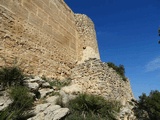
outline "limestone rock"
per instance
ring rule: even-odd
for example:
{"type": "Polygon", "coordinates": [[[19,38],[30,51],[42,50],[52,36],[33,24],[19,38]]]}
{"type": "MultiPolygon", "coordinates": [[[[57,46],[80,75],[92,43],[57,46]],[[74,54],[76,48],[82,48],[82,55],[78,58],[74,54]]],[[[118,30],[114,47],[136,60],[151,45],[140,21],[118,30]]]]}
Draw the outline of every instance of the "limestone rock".
{"type": "Polygon", "coordinates": [[[60,90],[60,95],[62,98],[62,103],[65,104],[69,102],[69,100],[74,99],[76,96],[77,95],[81,93],[82,93],[83,90],[82,89],[79,85],[75,84],[72,85],[64,87],[60,90]]]}
{"type": "Polygon", "coordinates": [[[59,98],[59,96],[53,96],[46,98],[46,102],[48,103],[52,103],[50,104],[55,105],[57,101],[59,98]]]}
{"type": "Polygon", "coordinates": [[[41,98],[43,98],[47,95],[53,92],[53,89],[46,88],[48,89],[43,89],[39,90],[39,92],[41,96],[41,98]]]}
{"type": "Polygon", "coordinates": [[[49,83],[48,82],[44,82],[43,84],[42,82],[42,88],[50,88],[51,87],[49,83]]]}
{"type": "Polygon", "coordinates": [[[37,111],[36,109],[37,113],[37,115],[33,117],[28,119],[29,120],[59,120],[69,113],[69,109],[67,108],[62,108],[58,105],[52,105],[48,103],[40,105],[37,107],[36,106],[37,111]]]}
{"type": "Polygon", "coordinates": [[[9,97],[6,91],[1,91],[1,95],[2,94],[0,97],[0,111],[9,106],[12,102],[12,101],[9,97]],[[3,95],[4,96],[2,96],[2,95],[3,95]]]}
{"type": "Polygon", "coordinates": [[[39,87],[39,84],[37,83],[25,83],[25,84],[30,90],[37,91],[39,87]]]}

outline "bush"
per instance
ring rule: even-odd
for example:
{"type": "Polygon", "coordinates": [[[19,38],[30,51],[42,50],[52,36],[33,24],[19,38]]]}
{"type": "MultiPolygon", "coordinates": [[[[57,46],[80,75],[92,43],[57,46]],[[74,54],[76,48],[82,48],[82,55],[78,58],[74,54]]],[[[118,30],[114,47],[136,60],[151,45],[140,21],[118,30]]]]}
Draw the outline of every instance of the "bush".
{"type": "Polygon", "coordinates": [[[148,97],[146,94],[143,93],[140,97],[139,95],[138,109],[146,111],[148,114],[150,119],[153,120],[160,120],[160,92],[156,90],[155,91],[151,91],[148,97]]]}
{"type": "Polygon", "coordinates": [[[85,120],[83,119],[90,120],[96,119],[105,120],[115,120],[116,118],[116,113],[118,113],[120,109],[121,106],[119,102],[113,101],[106,101],[103,97],[92,95],[85,94],[81,94],[75,99],[70,101],[68,105],[71,111],[71,116],[70,114],[67,118],[67,120],[80,120],[78,119],[85,120]]]}
{"type": "Polygon", "coordinates": [[[123,65],[116,66],[114,63],[110,62],[107,63],[109,67],[113,68],[117,73],[118,74],[121,76],[124,81],[126,81],[127,80],[125,76],[125,69],[123,65]]]}
{"type": "Polygon", "coordinates": [[[23,80],[24,76],[21,69],[18,67],[15,66],[11,67],[2,67],[0,70],[0,83],[1,83],[3,87],[7,87],[15,85],[22,85],[23,84],[23,80]]]}
{"type": "Polygon", "coordinates": [[[13,101],[13,104],[11,104],[18,108],[23,108],[23,110],[30,108],[33,104],[33,98],[29,93],[29,89],[24,86],[14,86],[16,87],[12,87],[10,92],[10,96],[13,101]]]}
{"type": "Polygon", "coordinates": [[[33,103],[33,98],[29,93],[29,92],[28,88],[27,88],[23,86],[16,86],[11,88],[9,94],[12,101],[13,99],[13,103],[9,105],[9,107],[4,110],[0,112],[0,119],[7,120],[14,119],[12,120],[17,120],[21,118],[23,118],[24,114],[26,116],[27,113],[25,111],[32,107],[33,103]]]}

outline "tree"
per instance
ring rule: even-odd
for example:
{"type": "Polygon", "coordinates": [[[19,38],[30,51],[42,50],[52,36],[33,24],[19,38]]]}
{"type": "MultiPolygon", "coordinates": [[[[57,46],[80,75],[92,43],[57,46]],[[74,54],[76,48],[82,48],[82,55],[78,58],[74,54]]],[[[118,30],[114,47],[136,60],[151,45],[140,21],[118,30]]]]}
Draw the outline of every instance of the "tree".
{"type": "Polygon", "coordinates": [[[157,90],[153,91],[151,91],[148,97],[146,94],[143,93],[140,97],[139,95],[139,101],[138,105],[139,109],[144,110],[148,113],[150,119],[153,120],[160,120],[160,92],[157,90]]]}

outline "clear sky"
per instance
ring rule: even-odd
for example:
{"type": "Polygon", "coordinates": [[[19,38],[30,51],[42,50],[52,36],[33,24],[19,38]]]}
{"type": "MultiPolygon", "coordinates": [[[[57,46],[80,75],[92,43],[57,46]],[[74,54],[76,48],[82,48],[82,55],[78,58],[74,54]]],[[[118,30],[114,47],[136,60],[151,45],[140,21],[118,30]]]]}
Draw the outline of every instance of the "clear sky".
{"type": "Polygon", "coordinates": [[[65,1],[73,11],[72,12],[85,14],[90,17],[93,21],[95,25],[100,55],[103,62],[112,62],[117,65],[121,64],[124,65],[126,72],[126,76],[130,79],[131,85],[135,98],[137,98],[143,93],[148,93],[152,90],[160,90],[160,44],[158,44],[158,40],[160,40],[160,38],[158,35],[158,29],[160,26],[160,0],[65,0],[65,1]]]}

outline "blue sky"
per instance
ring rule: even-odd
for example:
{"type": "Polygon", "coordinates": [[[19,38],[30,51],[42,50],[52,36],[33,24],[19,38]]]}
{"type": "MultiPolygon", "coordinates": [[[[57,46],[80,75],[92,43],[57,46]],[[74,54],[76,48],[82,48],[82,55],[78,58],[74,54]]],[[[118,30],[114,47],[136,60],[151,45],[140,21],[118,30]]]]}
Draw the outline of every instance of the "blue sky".
{"type": "Polygon", "coordinates": [[[160,38],[158,35],[158,29],[160,26],[160,0],[64,0],[75,13],[80,13],[85,14],[90,17],[93,21],[95,25],[97,36],[97,40],[98,42],[100,55],[103,62],[112,62],[117,65],[121,64],[125,66],[126,76],[130,79],[131,85],[135,98],[137,98],[143,93],[148,93],[152,90],[160,90],[160,44],[157,43],[160,38]]]}

